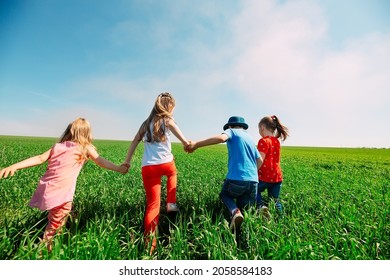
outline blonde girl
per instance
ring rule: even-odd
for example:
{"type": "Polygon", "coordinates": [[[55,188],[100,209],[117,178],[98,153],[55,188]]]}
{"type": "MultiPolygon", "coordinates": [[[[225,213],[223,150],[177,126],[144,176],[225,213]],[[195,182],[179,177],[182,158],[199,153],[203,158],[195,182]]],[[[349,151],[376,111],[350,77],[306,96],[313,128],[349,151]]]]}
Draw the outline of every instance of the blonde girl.
{"type": "Polygon", "coordinates": [[[173,97],[170,93],[162,93],[158,95],[153,108],[148,118],[142,123],[129,148],[128,153],[123,165],[129,167],[134,153],[139,143],[144,141],[144,150],[142,160],[142,176],[146,197],[146,206],[144,220],[144,233],[146,245],[151,247],[152,254],[156,246],[157,240],[156,240],[160,209],[161,179],[163,176],[167,176],[167,212],[179,211],[176,201],[177,173],[173,155],[171,151],[170,131],[181,141],[184,146],[188,146],[188,142],[173,119],[173,113],[175,106],[175,101],[173,97]]]}
{"type": "Polygon", "coordinates": [[[258,125],[259,131],[261,138],[258,142],[258,150],[263,160],[263,162],[259,170],[258,175],[259,181],[258,185],[257,200],[256,198],[257,206],[267,219],[269,216],[268,206],[261,193],[266,190],[268,191],[268,196],[275,201],[275,206],[280,214],[282,213],[282,204],[279,197],[283,179],[282,172],[280,165],[280,155],[281,157],[280,140],[284,141],[289,135],[287,126],[282,125],[278,117],[274,115],[272,116],[267,116],[261,119],[258,125]]]}
{"type": "Polygon", "coordinates": [[[37,208],[43,211],[48,211],[48,223],[44,231],[43,241],[47,243],[48,250],[51,251],[52,247],[52,240],[55,235],[64,225],[72,207],[72,203],[75,191],[77,178],[83,165],[88,159],[92,159],[98,166],[111,170],[123,173],[127,172],[126,166],[118,166],[100,156],[92,144],[91,128],[89,122],[83,118],[78,118],[70,123],[64,132],[58,143],[44,153],[24,160],[0,170],[0,178],[11,176],[18,170],[38,165],[47,161],[48,165],[45,174],[41,177],[37,188],[30,201],[29,206],[37,208]]]}

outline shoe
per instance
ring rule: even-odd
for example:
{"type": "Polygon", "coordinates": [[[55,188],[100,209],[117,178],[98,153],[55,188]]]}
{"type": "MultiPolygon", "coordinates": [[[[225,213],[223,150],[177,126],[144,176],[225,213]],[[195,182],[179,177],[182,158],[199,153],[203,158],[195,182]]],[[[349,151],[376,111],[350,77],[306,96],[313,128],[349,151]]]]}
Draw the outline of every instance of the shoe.
{"type": "Polygon", "coordinates": [[[167,213],[172,212],[178,212],[179,210],[178,205],[175,203],[167,203],[167,213]]]}
{"type": "Polygon", "coordinates": [[[270,220],[271,219],[271,215],[267,206],[262,206],[260,209],[260,213],[266,220],[270,220]]]}
{"type": "Polygon", "coordinates": [[[242,215],[240,210],[238,209],[237,209],[232,216],[229,228],[231,229],[229,230],[238,230],[240,227],[244,219],[243,215],[242,215]]]}

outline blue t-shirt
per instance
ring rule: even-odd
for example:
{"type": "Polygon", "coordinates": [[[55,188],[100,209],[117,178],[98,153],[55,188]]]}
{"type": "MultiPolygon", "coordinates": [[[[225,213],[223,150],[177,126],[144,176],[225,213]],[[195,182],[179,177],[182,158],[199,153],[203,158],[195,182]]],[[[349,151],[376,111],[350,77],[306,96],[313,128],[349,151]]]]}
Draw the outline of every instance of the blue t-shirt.
{"type": "Polygon", "coordinates": [[[258,182],[258,177],[257,160],[260,156],[255,143],[251,137],[246,130],[242,129],[232,129],[230,128],[222,132],[228,136],[227,142],[228,154],[228,172],[226,178],[232,180],[247,181],[258,182]]]}

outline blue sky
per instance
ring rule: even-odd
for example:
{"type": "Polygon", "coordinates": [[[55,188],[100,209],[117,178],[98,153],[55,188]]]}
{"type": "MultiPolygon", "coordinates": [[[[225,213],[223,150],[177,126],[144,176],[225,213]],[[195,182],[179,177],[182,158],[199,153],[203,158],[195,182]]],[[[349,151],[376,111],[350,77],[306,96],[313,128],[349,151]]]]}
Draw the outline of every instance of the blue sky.
{"type": "Polygon", "coordinates": [[[157,94],[170,91],[176,99],[175,120],[187,138],[197,140],[222,132],[222,127],[231,115],[242,115],[246,120],[254,140],[258,140],[257,123],[265,115],[276,114],[291,131],[291,137],[285,141],[284,145],[354,147],[390,147],[389,117],[390,97],[390,2],[386,0],[304,0],[278,1],[274,0],[222,1],[71,1],[18,1],[2,0],[0,6],[0,135],[60,136],[68,123],[80,115],[89,119],[92,125],[95,138],[132,140],[141,122],[149,115],[157,94]]]}

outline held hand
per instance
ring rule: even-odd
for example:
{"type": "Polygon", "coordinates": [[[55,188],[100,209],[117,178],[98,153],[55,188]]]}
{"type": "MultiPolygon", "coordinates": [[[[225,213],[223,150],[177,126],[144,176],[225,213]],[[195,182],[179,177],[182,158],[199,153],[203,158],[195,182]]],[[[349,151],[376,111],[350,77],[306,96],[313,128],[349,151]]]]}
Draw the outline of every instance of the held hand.
{"type": "Polygon", "coordinates": [[[183,143],[183,148],[185,152],[188,152],[188,148],[189,144],[191,141],[186,141],[188,142],[183,143]]]}
{"type": "Polygon", "coordinates": [[[190,141],[189,141],[187,146],[185,147],[185,151],[189,153],[191,153],[196,150],[196,142],[190,141]]]}
{"type": "Polygon", "coordinates": [[[188,152],[188,147],[191,141],[187,141],[186,143],[183,143],[183,147],[184,151],[188,153],[189,151],[188,152]]]}
{"type": "Polygon", "coordinates": [[[130,167],[130,164],[126,163],[124,163],[120,166],[120,170],[119,172],[123,174],[126,174],[128,171],[130,167]]]}
{"type": "Polygon", "coordinates": [[[17,169],[12,166],[10,166],[0,170],[0,179],[4,177],[5,178],[7,178],[9,176],[13,176],[15,172],[17,169]]]}

